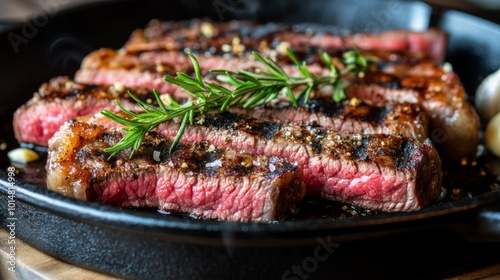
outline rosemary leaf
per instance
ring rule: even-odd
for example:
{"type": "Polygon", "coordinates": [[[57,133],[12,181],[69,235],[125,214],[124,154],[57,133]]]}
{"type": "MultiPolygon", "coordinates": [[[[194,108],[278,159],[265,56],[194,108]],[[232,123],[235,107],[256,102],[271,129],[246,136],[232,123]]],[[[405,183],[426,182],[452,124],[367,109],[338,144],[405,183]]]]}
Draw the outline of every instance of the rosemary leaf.
{"type": "MultiPolygon", "coordinates": [[[[182,136],[187,125],[187,123],[190,117],[188,116],[192,115],[190,113],[186,113],[183,118],[179,129],[177,134],[173,141],[173,143],[170,148],[169,152],[171,153],[175,147],[179,142],[182,136]]],[[[191,110],[190,112],[192,112],[191,110]]]]}

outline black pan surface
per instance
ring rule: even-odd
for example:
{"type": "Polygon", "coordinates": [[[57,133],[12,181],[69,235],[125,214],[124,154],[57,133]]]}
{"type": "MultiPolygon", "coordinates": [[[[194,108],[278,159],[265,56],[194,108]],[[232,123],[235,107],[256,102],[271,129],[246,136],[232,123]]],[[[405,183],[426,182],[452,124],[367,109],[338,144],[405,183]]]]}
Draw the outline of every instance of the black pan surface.
{"type": "Polygon", "coordinates": [[[302,1],[178,1],[166,3],[151,1],[125,1],[91,5],[67,11],[59,11],[56,4],[44,14],[24,23],[4,25],[0,38],[0,82],[3,90],[0,111],[2,130],[0,141],[4,148],[0,152],[0,220],[5,228],[16,217],[16,237],[51,255],[79,266],[131,279],[321,279],[325,278],[354,279],[378,277],[386,279],[429,279],[450,274],[498,259],[486,257],[499,248],[500,196],[498,189],[499,160],[486,155],[477,159],[476,163],[453,164],[447,167],[452,176],[448,176],[447,184],[464,192],[454,197],[449,191],[439,203],[417,212],[392,214],[360,212],[354,216],[336,212],[320,202],[310,201],[301,215],[292,216],[283,222],[267,224],[255,224],[209,221],[178,215],[167,215],[147,210],[119,209],[93,203],[79,201],[46,190],[43,186],[43,162],[29,167],[16,167],[16,176],[8,175],[12,165],[6,156],[6,151],[18,146],[12,136],[11,117],[15,109],[28,100],[40,84],[57,75],[73,75],[85,55],[100,47],[120,48],[134,29],[143,27],[151,19],[182,19],[209,17],[216,20],[251,19],[263,22],[312,23],[332,26],[339,31],[374,32],[397,28],[423,30],[431,26],[443,27],[451,36],[447,59],[462,78],[466,91],[472,94],[484,77],[500,67],[500,26],[475,16],[456,11],[437,10],[419,1],[328,1],[324,0],[302,1]],[[14,213],[10,215],[8,192],[11,181],[15,181],[14,213]],[[309,214],[318,207],[324,215],[309,214]]]}

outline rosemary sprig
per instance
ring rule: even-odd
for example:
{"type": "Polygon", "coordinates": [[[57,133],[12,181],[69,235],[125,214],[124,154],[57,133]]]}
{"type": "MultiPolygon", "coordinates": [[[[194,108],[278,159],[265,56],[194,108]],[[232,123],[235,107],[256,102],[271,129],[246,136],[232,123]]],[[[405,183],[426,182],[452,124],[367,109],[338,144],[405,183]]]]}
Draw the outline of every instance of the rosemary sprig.
{"type": "Polygon", "coordinates": [[[124,149],[132,147],[131,158],[139,148],[147,132],[157,127],[162,123],[173,119],[182,118],[180,127],[170,149],[170,153],[179,142],[188,123],[193,124],[195,116],[215,111],[223,111],[229,108],[240,106],[244,108],[251,108],[268,103],[280,94],[286,94],[294,107],[298,107],[298,100],[303,99],[305,104],[309,99],[313,89],[325,86],[333,86],[333,101],[339,102],[346,98],[345,93],[345,86],[341,76],[347,74],[362,75],[372,61],[355,50],[344,53],[343,59],[339,61],[343,66],[342,71],[334,65],[332,58],[326,53],[321,50],[319,54],[321,58],[330,71],[328,75],[316,76],[309,71],[305,62],[299,62],[295,55],[288,48],[287,53],[289,57],[295,64],[301,76],[290,76],[285,73],[284,69],[273,60],[267,57],[263,57],[256,52],[251,53],[254,57],[263,67],[254,72],[242,70],[236,72],[222,69],[209,70],[213,73],[218,73],[217,79],[220,84],[202,80],[200,67],[195,56],[189,53],[194,68],[195,78],[179,71],[176,78],[165,75],[164,80],[169,83],[175,84],[191,95],[193,99],[181,104],[176,101],[168,95],[168,100],[165,104],[156,91],[153,91],[158,107],[146,103],[140,100],[130,92],[127,93],[143,108],[145,112],[135,113],[127,110],[116,100],[116,104],[123,112],[131,117],[123,117],[104,109],[102,114],[114,121],[125,126],[126,136],[116,145],[103,151],[112,152],[112,156],[124,149]],[[294,95],[293,90],[298,88],[302,89],[298,95],[294,95]],[[222,85],[224,84],[231,85],[231,89],[222,85]]]}

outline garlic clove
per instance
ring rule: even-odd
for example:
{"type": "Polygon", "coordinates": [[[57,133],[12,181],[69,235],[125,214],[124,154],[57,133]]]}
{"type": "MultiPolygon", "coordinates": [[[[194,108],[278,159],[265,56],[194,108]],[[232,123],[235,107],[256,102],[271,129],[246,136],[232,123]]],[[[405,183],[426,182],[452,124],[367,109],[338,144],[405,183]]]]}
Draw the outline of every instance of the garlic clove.
{"type": "Polygon", "coordinates": [[[483,120],[488,121],[500,112],[500,69],[491,74],[486,77],[481,83],[478,87],[475,96],[475,104],[479,114],[483,120]]]}
{"type": "Polygon", "coordinates": [[[488,150],[493,154],[498,157],[500,157],[500,113],[496,115],[488,122],[485,133],[485,145],[488,150]]]}
{"type": "Polygon", "coordinates": [[[36,160],[39,159],[39,155],[35,152],[29,149],[23,148],[17,148],[8,152],[8,156],[11,161],[17,163],[25,164],[36,160]]]}

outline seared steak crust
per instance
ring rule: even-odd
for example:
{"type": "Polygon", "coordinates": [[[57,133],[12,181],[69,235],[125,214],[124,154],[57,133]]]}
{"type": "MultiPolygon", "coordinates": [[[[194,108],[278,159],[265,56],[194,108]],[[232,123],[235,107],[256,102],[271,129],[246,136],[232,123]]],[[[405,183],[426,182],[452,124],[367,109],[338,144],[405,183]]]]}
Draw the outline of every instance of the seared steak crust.
{"type": "Polygon", "coordinates": [[[131,160],[129,152],[123,151],[112,157],[102,149],[115,145],[124,136],[123,131],[80,122],[67,122],[50,141],[47,168],[47,185],[49,189],[81,199],[100,202],[111,205],[129,207],[157,207],[162,210],[185,213],[204,218],[237,221],[268,221],[277,220],[283,212],[300,201],[304,197],[305,189],[301,179],[302,171],[289,162],[277,157],[264,157],[223,148],[217,148],[206,142],[179,145],[173,154],[168,152],[171,143],[169,139],[153,133],[147,135],[142,146],[131,160]]]}

